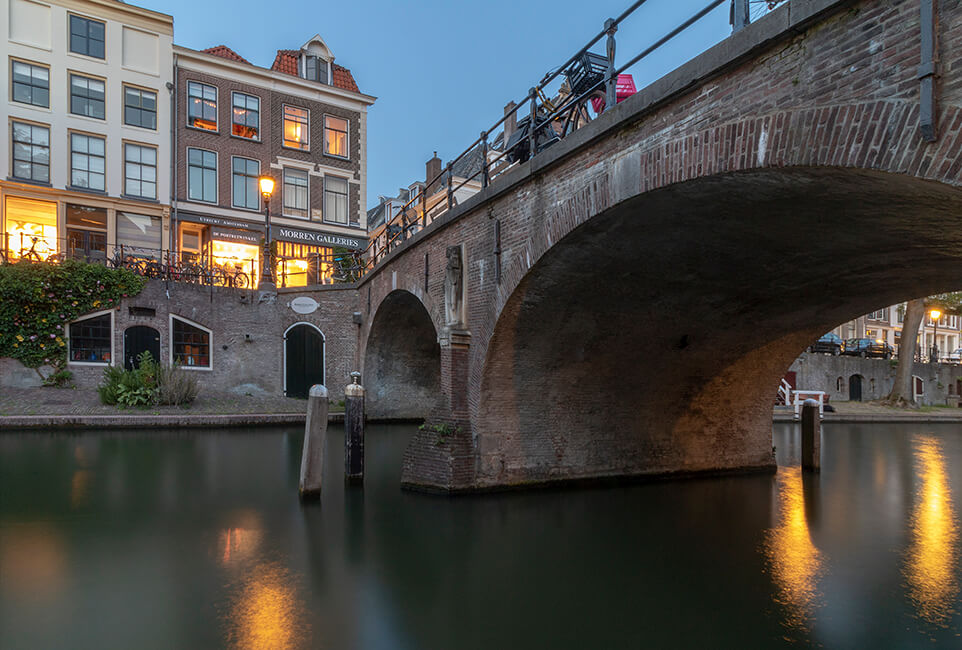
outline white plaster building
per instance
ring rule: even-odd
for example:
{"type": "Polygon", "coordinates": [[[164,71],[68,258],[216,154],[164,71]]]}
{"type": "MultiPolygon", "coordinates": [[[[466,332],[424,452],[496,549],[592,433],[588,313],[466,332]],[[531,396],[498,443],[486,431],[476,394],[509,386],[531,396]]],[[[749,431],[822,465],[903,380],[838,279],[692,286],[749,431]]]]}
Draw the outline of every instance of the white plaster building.
{"type": "Polygon", "coordinates": [[[167,248],[169,236],[171,110],[173,17],[113,0],[0,0],[0,44],[3,54],[0,81],[7,94],[0,102],[0,116],[6,136],[0,139],[0,230],[13,257],[32,251],[43,258],[55,252],[96,260],[112,253],[117,244],[155,250],[167,248]]]}

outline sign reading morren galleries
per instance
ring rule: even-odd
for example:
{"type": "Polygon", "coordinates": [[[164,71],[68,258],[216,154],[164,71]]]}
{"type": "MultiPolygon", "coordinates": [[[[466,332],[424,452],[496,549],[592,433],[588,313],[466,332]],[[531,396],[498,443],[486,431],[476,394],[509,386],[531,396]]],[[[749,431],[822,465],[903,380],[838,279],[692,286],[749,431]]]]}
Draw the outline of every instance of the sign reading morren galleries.
{"type": "Polygon", "coordinates": [[[292,242],[332,247],[338,247],[359,250],[364,248],[366,240],[359,237],[353,237],[325,232],[312,231],[297,229],[285,226],[275,226],[272,230],[276,239],[292,242]]]}

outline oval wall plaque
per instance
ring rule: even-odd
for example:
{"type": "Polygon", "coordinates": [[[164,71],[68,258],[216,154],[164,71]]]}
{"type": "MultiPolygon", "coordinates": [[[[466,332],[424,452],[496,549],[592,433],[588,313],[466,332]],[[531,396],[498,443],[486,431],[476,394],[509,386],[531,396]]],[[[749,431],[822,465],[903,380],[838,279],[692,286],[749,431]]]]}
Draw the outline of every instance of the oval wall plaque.
{"type": "Polygon", "coordinates": [[[304,296],[293,299],[289,304],[290,308],[295,312],[299,314],[310,314],[317,310],[319,305],[315,300],[309,297],[304,296]]]}

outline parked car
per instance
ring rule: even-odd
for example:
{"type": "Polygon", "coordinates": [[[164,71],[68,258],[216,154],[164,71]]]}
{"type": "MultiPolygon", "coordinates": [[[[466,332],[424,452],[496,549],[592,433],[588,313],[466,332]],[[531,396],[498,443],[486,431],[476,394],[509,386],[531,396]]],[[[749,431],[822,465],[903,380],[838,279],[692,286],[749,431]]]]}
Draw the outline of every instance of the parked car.
{"type": "Polygon", "coordinates": [[[894,348],[880,339],[856,338],[858,339],[849,339],[845,341],[844,347],[842,354],[847,355],[864,357],[879,357],[887,359],[893,356],[894,352],[894,348]]]}
{"type": "Polygon", "coordinates": [[[958,348],[953,351],[941,357],[940,361],[947,363],[962,363],[962,348],[958,348]]]}
{"type": "Polygon", "coordinates": [[[814,353],[828,353],[837,356],[841,353],[844,347],[844,341],[835,334],[830,332],[822,336],[813,344],[809,346],[808,351],[814,353]]]}

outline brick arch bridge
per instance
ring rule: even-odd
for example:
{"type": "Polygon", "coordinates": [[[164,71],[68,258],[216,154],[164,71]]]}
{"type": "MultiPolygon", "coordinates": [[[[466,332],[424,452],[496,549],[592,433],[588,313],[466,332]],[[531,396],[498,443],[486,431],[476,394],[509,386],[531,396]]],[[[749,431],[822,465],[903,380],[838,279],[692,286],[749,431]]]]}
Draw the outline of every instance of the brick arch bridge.
{"type": "Polygon", "coordinates": [[[771,444],[771,406],[779,377],[810,341],[840,322],[895,301],[957,288],[962,282],[962,63],[962,2],[937,2],[934,138],[922,136],[927,123],[920,78],[920,0],[848,1],[795,0],[676,70],[446,214],[383,260],[359,285],[364,319],[360,339],[366,386],[377,395],[404,394],[411,376],[390,368],[390,355],[418,360],[440,397],[417,401],[417,410],[454,433],[420,432],[405,456],[404,480],[407,485],[444,490],[470,490],[558,481],[775,468],[771,444]],[[463,245],[465,264],[465,324],[445,324],[444,294],[446,250],[463,245]]]}

